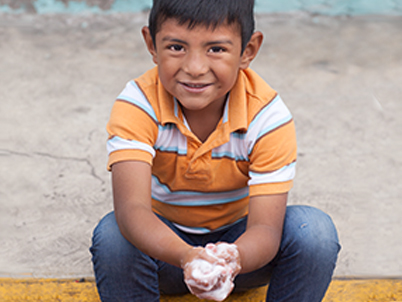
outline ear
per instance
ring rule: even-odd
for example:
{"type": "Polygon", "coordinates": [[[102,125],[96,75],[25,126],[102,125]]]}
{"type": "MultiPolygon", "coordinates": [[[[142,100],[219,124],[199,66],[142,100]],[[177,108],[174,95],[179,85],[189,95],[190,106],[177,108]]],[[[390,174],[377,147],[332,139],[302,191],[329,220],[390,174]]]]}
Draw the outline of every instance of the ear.
{"type": "Polygon", "coordinates": [[[255,58],[262,44],[263,39],[263,35],[262,33],[258,31],[253,34],[250,40],[246,46],[241,57],[240,69],[244,69],[248,68],[253,59],[255,58]]]}
{"type": "Polygon", "coordinates": [[[152,59],[155,64],[158,64],[157,59],[157,55],[156,48],[153,41],[149,28],[146,26],[144,26],[141,31],[146,45],[148,50],[152,57],[152,59]]]}

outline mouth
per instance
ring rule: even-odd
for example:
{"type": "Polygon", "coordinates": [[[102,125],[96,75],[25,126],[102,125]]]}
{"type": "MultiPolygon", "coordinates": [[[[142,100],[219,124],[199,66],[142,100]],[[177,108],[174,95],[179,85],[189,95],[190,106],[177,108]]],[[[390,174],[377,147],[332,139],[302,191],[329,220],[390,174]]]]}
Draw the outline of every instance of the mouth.
{"type": "Polygon", "coordinates": [[[203,88],[211,85],[209,84],[204,84],[188,83],[182,83],[182,85],[192,88],[203,88]]]}
{"type": "Polygon", "coordinates": [[[193,93],[200,93],[206,90],[212,84],[208,83],[194,83],[184,82],[180,82],[180,83],[184,88],[186,90],[193,93]]]}

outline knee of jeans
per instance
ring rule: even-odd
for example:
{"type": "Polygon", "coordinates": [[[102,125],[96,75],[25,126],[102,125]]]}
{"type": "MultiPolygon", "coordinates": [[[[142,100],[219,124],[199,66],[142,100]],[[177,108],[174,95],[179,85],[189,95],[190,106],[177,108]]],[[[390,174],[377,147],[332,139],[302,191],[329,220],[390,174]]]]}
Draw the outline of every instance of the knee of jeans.
{"type": "Polygon", "coordinates": [[[285,220],[285,227],[293,233],[292,244],[298,247],[299,252],[303,252],[307,256],[312,256],[316,258],[327,259],[336,259],[340,248],[338,237],[335,225],[329,215],[316,208],[307,206],[293,206],[288,207],[287,216],[288,220],[285,220]]]}
{"type": "Polygon", "coordinates": [[[128,254],[130,250],[134,248],[121,234],[119,229],[113,212],[111,212],[101,219],[101,220],[94,230],[92,240],[92,245],[90,249],[94,260],[103,260],[107,262],[109,258],[110,259],[123,259],[125,254],[128,254]]]}

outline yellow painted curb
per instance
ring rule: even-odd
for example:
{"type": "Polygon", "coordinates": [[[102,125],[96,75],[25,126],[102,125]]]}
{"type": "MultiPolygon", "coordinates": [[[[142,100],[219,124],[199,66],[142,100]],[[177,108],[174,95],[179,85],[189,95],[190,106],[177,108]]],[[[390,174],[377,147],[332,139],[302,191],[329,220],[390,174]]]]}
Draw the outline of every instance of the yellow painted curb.
{"type": "MultiPolygon", "coordinates": [[[[0,278],[0,302],[25,301],[31,301],[52,302],[57,301],[70,302],[99,302],[95,284],[93,280],[69,280],[47,279],[22,279],[0,278]]],[[[402,302],[402,279],[381,279],[359,280],[354,279],[352,280],[333,280],[323,302],[402,302]]],[[[243,301],[261,302],[265,301],[266,286],[246,293],[232,295],[224,302],[238,302],[243,301]]],[[[196,302],[201,301],[191,295],[185,295],[183,296],[163,296],[160,302],[196,302]]]]}

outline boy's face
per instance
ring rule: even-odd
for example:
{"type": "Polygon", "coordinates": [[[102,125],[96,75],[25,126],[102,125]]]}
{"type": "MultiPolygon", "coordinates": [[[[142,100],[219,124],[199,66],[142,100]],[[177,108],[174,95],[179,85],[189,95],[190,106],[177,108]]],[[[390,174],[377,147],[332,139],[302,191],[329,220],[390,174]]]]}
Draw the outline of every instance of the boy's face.
{"type": "Polygon", "coordinates": [[[235,24],[229,25],[223,24],[213,29],[200,24],[189,30],[188,24],[181,25],[174,19],[167,19],[162,24],[155,38],[154,46],[147,27],[142,30],[149,50],[153,57],[153,60],[158,66],[160,80],[168,92],[178,99],[185,110],[196,111],[210,108],[218,109],[222,108],[227,94],[235,84],[239,70],[247,68],[254,55],[250,60],[247,49],[241,55],[241,37],[239,27],[235,24]]]}

